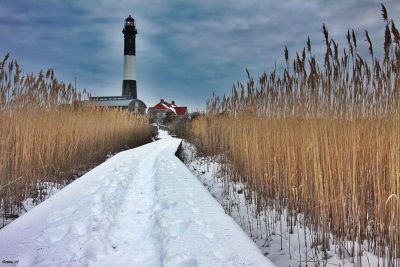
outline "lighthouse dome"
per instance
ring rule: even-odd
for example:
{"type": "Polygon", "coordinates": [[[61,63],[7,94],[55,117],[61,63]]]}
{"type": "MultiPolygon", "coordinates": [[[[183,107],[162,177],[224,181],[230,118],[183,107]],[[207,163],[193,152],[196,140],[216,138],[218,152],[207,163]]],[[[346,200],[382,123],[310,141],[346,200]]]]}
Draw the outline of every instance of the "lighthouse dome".
{"type": "Polygon", "coordinates": [[[125,19],[125,23],[126,21],[125,25],[128,26],[134,26],[134,21],[135,21],[131,16],[130,14],[128,17],[128,18],[125,19]]]}

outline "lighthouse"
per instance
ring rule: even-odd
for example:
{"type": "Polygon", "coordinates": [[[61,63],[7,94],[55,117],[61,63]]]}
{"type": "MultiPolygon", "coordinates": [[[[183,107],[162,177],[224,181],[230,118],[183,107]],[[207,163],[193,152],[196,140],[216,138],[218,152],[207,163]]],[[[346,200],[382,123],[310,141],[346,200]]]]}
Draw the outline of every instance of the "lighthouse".
{"type": "Polygon", "coordinates": [[[142,114],[145,114],[147,108],[145,103],[141,100],[137,98],[136,75],[135,50],[135,39],[137,32],[134,19],[129,14],[129,17],[125,19],[125,25],[123,30],[124,38],[124,56],[123,73],[122,96],[93,96],[89,97],[89,100],[84,101],[83,105],[96,106],[102,108],[108,107],[109,108],[126,109],[131,112],[142,114]]]}
{"type": "Polygon", "coordinates": [[[122,96],[129,96],[133,98],[133,99],[137,99],[136,71],[136,65],[135,58],[136,54],[135,40],[137,32],[135,25],[135,20],[129,14],[129,17],[125,19],[125,24],[124,28],[122,32],[124,35],[124,54],[123,73],[122,96]]]}

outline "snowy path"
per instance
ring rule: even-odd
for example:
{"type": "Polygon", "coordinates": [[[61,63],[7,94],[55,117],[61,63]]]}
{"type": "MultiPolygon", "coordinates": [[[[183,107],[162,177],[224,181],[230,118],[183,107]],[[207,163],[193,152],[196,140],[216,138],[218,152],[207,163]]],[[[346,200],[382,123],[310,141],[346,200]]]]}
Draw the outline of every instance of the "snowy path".
{"type": "Polygon", "coordinates": [[[263,256],[259,249],[231,218],[225,214],[222,208],[197,179],[174,155],[180,143],[180,139],[166,138],[141,147],[120,153],[83,176],[26,214],[0,230],[0,266],[183,266],[274,266],[271,262],[263,256]]]}

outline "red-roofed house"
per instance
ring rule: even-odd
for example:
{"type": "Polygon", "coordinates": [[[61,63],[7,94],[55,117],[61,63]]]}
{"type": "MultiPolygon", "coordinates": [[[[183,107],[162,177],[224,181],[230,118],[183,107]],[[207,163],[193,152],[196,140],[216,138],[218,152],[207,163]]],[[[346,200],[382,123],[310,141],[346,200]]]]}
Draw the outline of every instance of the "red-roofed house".
{"type": "Polygon", "coordinates": [[[161,121],[169,115],[176,116],[183,116],[188,115],[188,110],[186,106],[176,106],[175,101],[171,101],[171,104],[163,100],[165,99],[161,99],[159,103],[152,107],[148,107],[148,114],[157,118],[158,121],[161,121]]]}

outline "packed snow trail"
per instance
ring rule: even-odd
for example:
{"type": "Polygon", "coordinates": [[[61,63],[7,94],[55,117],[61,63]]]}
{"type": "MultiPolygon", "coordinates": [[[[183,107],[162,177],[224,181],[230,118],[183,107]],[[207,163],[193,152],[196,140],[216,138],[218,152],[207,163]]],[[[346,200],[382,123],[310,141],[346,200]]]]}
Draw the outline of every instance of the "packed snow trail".
{"type": "Polygon", "coordinates": [[[224,213],[222,208],[197,179],[175,155],[181,139],[166,138],[155,142],[118,154],[72,183],[24,215],[0,230],[0,266],[165,266],[274,266],[271,262],[263,256],[259,249],[232,219],[224,213]]]}

